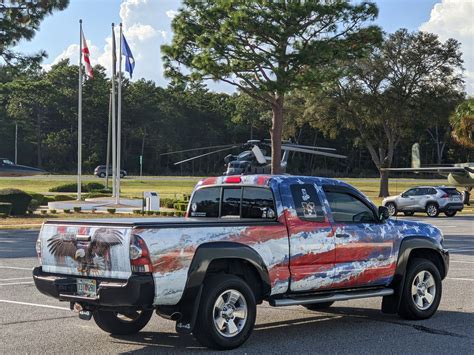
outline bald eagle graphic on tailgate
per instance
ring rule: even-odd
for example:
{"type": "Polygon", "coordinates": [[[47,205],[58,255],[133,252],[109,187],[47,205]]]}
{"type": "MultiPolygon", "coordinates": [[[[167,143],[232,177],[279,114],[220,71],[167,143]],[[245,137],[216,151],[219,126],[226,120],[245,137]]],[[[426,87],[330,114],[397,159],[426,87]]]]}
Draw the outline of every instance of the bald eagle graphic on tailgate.
{"type": "Polygon", "coordinates": [[[74,233],[57,233],[47,240],[49,252],[57,258],[64,257],[69,257],[77,263],[77,270],[84,275],[97,274],[101,271],[110,270],[110,248],[118,245],[122,245],[123,239],[122,233],[116,229],[100,228],[95,231],[90,240],[84,240],[80,238],[74,233]]]}

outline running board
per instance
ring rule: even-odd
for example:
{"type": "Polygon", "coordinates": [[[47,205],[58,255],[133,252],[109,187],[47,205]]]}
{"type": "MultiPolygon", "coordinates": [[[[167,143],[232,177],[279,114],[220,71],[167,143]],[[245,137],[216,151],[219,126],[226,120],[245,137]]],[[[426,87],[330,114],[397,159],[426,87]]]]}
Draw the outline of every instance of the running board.
{"type": "Polygon", "coordinates": [[[299,305],[330,302],[340,301],[363,298],[380,297],[385,296],[389,296],[394,294],[394,289],[380,289],[378,290],[355,291],[349,292],[344,292],[321,295],[300,297],[296,297],[277,299],[271,299],[269,302],[271,306],[278,307],[284,306],[299,305]]]}

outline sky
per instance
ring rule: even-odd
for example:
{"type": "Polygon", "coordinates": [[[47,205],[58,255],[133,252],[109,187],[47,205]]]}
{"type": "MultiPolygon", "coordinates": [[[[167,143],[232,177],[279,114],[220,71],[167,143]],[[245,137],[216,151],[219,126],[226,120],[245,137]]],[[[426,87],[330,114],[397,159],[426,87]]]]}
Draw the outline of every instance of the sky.
{"type": "MultiPolygon", "coordinates": [[[[101,64],[110,72],[111,64],[111,23],[123,23],[124,34],[133,53],[136,62],[133,80],[142,78],[155,81],[158,85],[166,86],[167,82],[163,75],[160,46],[172,39],[171,21],[180,5],[180,0],[70,0],[70,5],[66,10],[54,13],[42,22],[40,29],[32,40],[20,42],[17,49],[25,53],[33,53],[43,49],[48,53],[48,58],[43,62],[46,70],[63,58],[69,58],[73,64],[78,62],[79,40],[79,19],[83,19],[83,29],[91,54],[92,65],[101,64]]],[[[454,38],[461,42],[465,71],[466,88],[469,95],[474,95],[474,0],[376,0],[379,10],[379,15],[375,23],[388,33],[393,32],[400,28],[406,28],[411,31],[423,30],[437,34],[442,42],[449,38],[454,38]]],[[[232,90],[228,85],[217,83],[208,83],[211,90],[228,92],[232,90]]]]}

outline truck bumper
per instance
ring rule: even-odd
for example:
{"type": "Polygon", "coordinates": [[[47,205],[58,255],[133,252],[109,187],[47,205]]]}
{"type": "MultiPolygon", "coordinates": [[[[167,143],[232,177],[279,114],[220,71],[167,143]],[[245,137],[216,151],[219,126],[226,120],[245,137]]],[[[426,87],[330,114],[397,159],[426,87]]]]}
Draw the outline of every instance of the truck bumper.
{"type": "Polygon", "coordinates": [[[152,275],[134,275],[126,280],[114,280],[97,278],[97,296],[91,297],[77,295],[77,279],[81,277],[52,274],[43,272],[41,267],[36,267],[33,271],[33,279],[38,290],[45,295],[53,297],[61,301],[75,302],[95,308],[120,307],[128,307],[151,308],[153,303],[154,295],[154,283],[152,275]]]}
{"type": "Polygon", "coordinates": [[[448,203],[440,209],[441,212],[450,211],[462,211],[464,206],[464,204],[460,202],[461,203],[448,203]]]}

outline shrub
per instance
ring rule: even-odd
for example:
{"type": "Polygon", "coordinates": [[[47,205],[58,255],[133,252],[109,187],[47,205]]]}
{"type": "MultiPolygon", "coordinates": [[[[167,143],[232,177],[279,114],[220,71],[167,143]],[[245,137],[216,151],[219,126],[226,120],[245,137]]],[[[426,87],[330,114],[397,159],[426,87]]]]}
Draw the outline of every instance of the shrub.
{"type": "Polygon", "coordinates": [[[0,217],[6,217],[10,215],[12,208],[12,204],[10,203],[0,202],[0,217]]]}
{"type": "Polygon", "coordinates": [[[35,193],[29,193],[33,200],[39,201],[38,202],[40,206],[42,206],[47,205],[48,201],[43,194],[35,193]]]}
{"type": "Polygon", "coordinates": [[[175,216],[178,217],[184,217],[184,212],[180,211],[176,211],[178,212],[175,212],[175,216]]]}
{"type": "Polygon", "coordinates": [[[54,201],[67,201],[74,200],[75,198],[71,196],[67,195],[58,195],[54,196],[54,201]]]}
{"type": "Polygon", "coordinates": [[[80,208],[82,207],[73,207],[74,212],[79,213],[80,213],[82,209],[80,208]]]}
{"type": "Polygon", "coordinates": [[[10,189],[0,189],[0,202],[10,203],[12,204],[10,215],[22,215],[26,214],[29,205],[32,199],[30,195],[23,191],[22,190],[9,188],[10,189]]]}
{"type": "Polygon", "coordinates": [[[146,214],[148,215],[152,215],[155,213],[152,211],[146,211],[146,214]]]}
{"type": "Polygon", "coordinates": [[[55,209],[51,209],[50,212],[52,214],[56,214],[57,212],[57,210],[55,209]]]}
{"type": "Polygon", "coordinates": [[[41,214],[45,215],[47,212],[47,210],[41,210],[41,214]]]}
{"type": "Polygon", "coordinates": [[[161,212],[159,211],[155,211],[155,215],[160,216],[161,214],[161,212]]]}
{"type": "Polygon", "coordinates": [[[69,209],[64,209],[63,212],[67,214],[71,213],[71,210],[69,209]]]}
{"type": "Polygon", "coordinates": [[[28,207],[28,212],[31,213],[32,213],[37,210],[40,205],[40,202],[38,200],[34,199],[32,199],[29,204],[28,207]]]}
{"type": "Polygon", "coordinates": [[[95,192],[91,192],[90,194],[89,192],[86,198],[90,198],[107,197],[111,197],[111,194],[109,193],[95,192]]]}
{"type": "Polygon", "coordinates": [[[116,210],[115,208],[110,208],[106,210],[108,211],[107,212],[111,214],[115,214],[116,210]]]}
{"type": "Polygon", "coordinates": [[[138,210],[133,210],[133,213],[136,214],[141,214],[142,211],[137,209],[138,210]]]}
{"type": "MultiPolygon", "coordinates": [[[[65,184],[50,188],[49,191],[52,192],[76,192],[77,190],[77,183],[67,183],[69,184],[65,184]]],[[[98,190],[102,190],[105,189],[105,185],[104,185],[100,183],[93,182],[89,182],[91,183],[83,184],[81,186],[81,191],[84,192],[90,192],[98,190]]]]}

